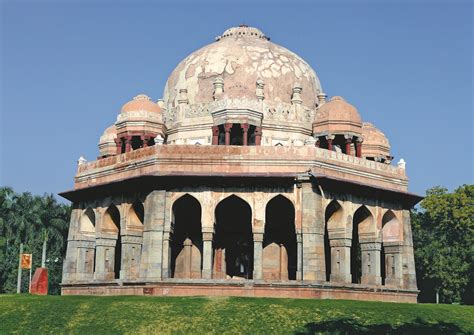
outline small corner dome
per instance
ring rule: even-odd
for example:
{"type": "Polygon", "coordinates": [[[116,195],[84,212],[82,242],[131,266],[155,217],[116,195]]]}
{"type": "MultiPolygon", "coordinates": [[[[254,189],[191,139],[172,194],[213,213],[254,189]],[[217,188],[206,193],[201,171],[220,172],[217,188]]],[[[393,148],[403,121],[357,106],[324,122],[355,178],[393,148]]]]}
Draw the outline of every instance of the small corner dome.
{"type": "Polygon", "coordinates": [[[362,126],[362,132],[364,140],[364,144],[367,145],[367,144],[378,145],[386,147],[390,149],[390,145],[388,140],[384,133],[379,129],[375,127],[372,123],[366,122],[364,122],[362,126]]]}
{"type": "Polygon", "coordinates": [[[112,125],[106,129],[100,138],[99,141],[98,145],[100,154],[102,157],[106,157],[111,156],[116,154],[116,145],[115,140],[117,137],[117,130],[115,125],[112,125]]]}
{"type": "Polygon", "coordinates": [[[315,115],[314,126],[314,133],[341,133],[348,132],[357,134],[361,134],[362,122],[360,114],[354,106],[350,104],[341,96],[334,96],[327,102],[318,107],[315,115]]]}
{"type": "Polygon", "coordinates": [[[126,103],[122,106],[121,113],[134,112],[142,111],[151,112],[161,113],[161,109],[158,105],[158,104],[153,102],[150,97],[144,94],[140,94],[136,96],[135,96],[132,100],[126,103]]]}
{"type": "Polygon", "coordinates": [[[116,126],[114,125],[112,125],[105,130],[100,138],[100,139],[99,143],[112,142],[113,142],[116,137],[117,139],[117,135],[116,126]]]}
{"type": "Polygon", "coordinates": [[[363,146],[363,155],[368,157],[390,156],[390,145],[388,140],[384,133],[373,125],[372,123],[364,122],[362,128],[362,135],[364,139],[363,146]]]}

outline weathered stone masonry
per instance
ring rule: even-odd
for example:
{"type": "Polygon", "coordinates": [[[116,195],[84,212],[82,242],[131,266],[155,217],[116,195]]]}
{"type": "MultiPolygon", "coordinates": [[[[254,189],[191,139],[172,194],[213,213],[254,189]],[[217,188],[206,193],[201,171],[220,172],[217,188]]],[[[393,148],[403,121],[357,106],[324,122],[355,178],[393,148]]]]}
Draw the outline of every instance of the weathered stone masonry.
{"type": "Polygon", "coordinates": [[[163,99],[156,103],[143,94],[124,105],[114,125],[106,129],[99,143],[100,155],[96,161],[80,160],[73,190],[61,194],[73,202],[61,292],[69,294],[227,295],[357,299],[416,302],[417,292],[409,209],[422,198],[407,192],[408,182],[403,159],[393,167],[388,140],[382,132],[369,123],[364,123],[355,108],[339,96],[328,100],[314,71],[300,57],[273,43],[259,29],[243,26],[229,29],[212,44],[187,57],[169,76],[163,99]]]}

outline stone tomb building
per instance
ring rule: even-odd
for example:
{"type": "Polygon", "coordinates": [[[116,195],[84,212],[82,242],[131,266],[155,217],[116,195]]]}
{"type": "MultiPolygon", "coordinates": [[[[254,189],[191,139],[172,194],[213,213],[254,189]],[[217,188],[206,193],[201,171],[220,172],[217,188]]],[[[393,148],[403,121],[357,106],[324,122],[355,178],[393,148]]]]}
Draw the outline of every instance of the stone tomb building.
{"type": "Polygon", "coordinates": [[[389,141],[373,124],[364,122],[356,108],[339,96],[328,99],[313,69],[299,56],[276,44],[257,28],[239,26],[227,30],[212,43],[191,54],[181,62],[169,76],[162,99],[154,101],[142,93],[123,105],[115,123],[106,130],[100,139],[98,160],[88,162],[81,157],[73,190],[60,194],[73,203],[62,287],[62,294],[221,295],[333,298],[416,302],[417,290],[409,209],[421,199],[407,192],[408,181],[403,160],[393,167],[389,141]]]}

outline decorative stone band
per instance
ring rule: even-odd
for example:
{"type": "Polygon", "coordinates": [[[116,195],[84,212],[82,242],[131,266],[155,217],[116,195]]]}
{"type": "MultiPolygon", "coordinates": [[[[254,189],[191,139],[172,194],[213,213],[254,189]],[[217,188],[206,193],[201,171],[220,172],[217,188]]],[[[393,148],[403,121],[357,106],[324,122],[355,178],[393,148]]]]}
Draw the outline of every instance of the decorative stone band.
{"type": "Polygon", "coordinates": [[[115,239],[97,238],[96,241],[96,246],[114,247],[115,247],[116,243],[116,241],[115,239]]]}
{"type": "Polygon", "coordinates": [[[379,242],[364,242],[366,243],[361,242],[360,245],[361,251],[380,251],[381,249],[381,243],[379,242]]]}
{"type": "Polygon", "coordinates": [[[330,242],[330,247],[351,247],[352,243],[352,240],[348,238],[343,238],[339,239],[331,239],[330,242]]]}
{"type": "Polygon", "coordinates": [[[121,239],[122,243],[135,244],[142,244],[143,238],[140,236],[124,235],[120,237],[122,238],[121,239]]]}
{"type": "Polygon", "coordinates": [[[87,240],[69,240],[68,243],[69,244],[72,246],[79,248],[94,248],[96,242],[94,239],[93,241],[87,240]]]}
{"type": "Polygon", "coordinates": [[[283,121],[290,121],[304,123],[308,123],[308,127],[311,128],[314,119],[315,111],[300,104],[297,105],[285,103],[280,103],[274,106],[267,105],[267,103],[257,98],[253,100],[245,99],[225,99],[213,101],[206,103],[202,103],[189,105],[169,107],[165,112],[164,121],[170,129],[172,124],[178,121],[184,121],[179,118],[190,119],[208,117],[222,111],[237,111],[239,110],[251,112],[259,116],[259,119],[283,121]]]}
{"type": "Polygon", "coordinates": [[[403,245],[402,242],[389,242],[387,243],[383,243],[384,250],[385,254],[395,254],[402,253],[403,249],[403,245]]]}
{"type": "Polygon", "coordinates": [[[204,232],[202,233],[203,237],[203,241],[213,241],[213,233],[211,232],[204,232]]]}
{"type": "Polygon", "coordinates": [[[262,233],[255,233],[254,232],[253,237],[254,242],[263,242],[263,240],[264,234],[262,233]]]}

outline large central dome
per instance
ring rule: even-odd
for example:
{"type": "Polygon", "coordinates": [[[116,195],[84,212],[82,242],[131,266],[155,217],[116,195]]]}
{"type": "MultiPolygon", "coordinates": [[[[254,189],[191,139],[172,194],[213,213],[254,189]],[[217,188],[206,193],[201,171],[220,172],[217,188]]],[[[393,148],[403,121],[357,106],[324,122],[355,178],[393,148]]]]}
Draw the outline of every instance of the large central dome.
{"type": "Polygon", "coordinates": [[[212,43],[194,52],[182,61],[171,74],[167,82],[164,93],[165,104],[168,109],[178,104],[180,90],[187,89],[188,104],[205,103],[213,101],[213,82],[218,78],[223,81],[224,89],[224,97],[231,99],[239,98],[256,99],[255,90],[257,79],[264,83],[265,103],[270,106],[280,103],[290,103],[293,89],[296,85],[302,89],[301,94],[302,105],[311,109],[315,107],[317,102],[317,96],[321,91],[321,85],[313,69],[300,57],[294,53],[274,43],[260,30],[252,27],[241,26],[228,29],[212,43]]]}

